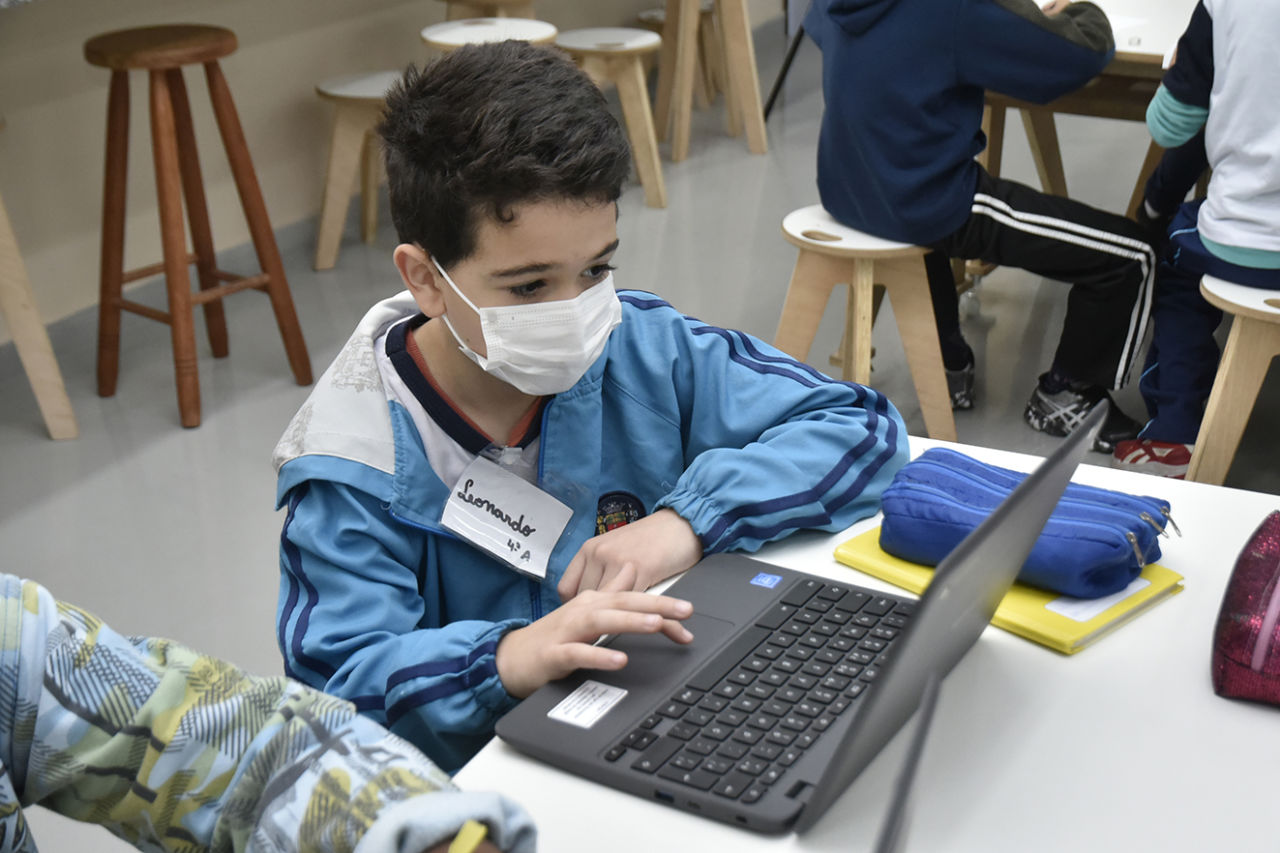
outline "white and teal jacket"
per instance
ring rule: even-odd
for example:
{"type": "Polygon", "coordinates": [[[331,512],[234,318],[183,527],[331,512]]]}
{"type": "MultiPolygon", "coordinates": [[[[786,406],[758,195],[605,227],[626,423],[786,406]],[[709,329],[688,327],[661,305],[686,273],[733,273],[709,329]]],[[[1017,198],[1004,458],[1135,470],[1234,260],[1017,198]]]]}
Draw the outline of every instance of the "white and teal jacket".
{"type": "Polygon", "coordinates": [[[616,522],[669,506],[690,523],[708,552],[750,551],[805,527],[836,532],[878,511],[880,495],[907,457],[907,437],[901,417],[887,399],[868,387],[835,381],[746,334],[715,327],[684,316],[651,293],[620,291],[624,317],[601,356],[575,386],[546,402],[537,437],[537,483],[574,510],[541,582],[522,576],[441,528],[440,517],[453,484],[437,476],[414,421],[423,415],[414,397],[400,392],[374,346],[390,327],[418,313],[409,293],[387,299],[368,313],[289,426],[275,451],[279,506],[288,506],[282,536],[277,631],[288,674],[344,698],[451,769],[459,767],[491,736],[496,719],[515,704],[497,676],[494,651],[504,633],[538,619],[560,604],[555,585],[584,541],[616,522]]]}

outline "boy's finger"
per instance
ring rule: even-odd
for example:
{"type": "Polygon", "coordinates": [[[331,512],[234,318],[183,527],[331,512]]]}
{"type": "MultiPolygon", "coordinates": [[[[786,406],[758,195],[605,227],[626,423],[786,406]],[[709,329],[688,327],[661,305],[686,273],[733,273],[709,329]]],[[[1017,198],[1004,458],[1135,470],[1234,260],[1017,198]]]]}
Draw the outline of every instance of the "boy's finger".
{"type": "Polygon", "coordinates": [[[571,669],[579,669],[584,668],[611,671],[620,669],[626,665],[627,659],[625,653],[605,647],[591,645],[583,643],[576,643],[566,647],[566,657],[571,669]]]}
{"type": "Polygon", "coordinates": [[[569,563],[557,587],[562,602],[565,602],[576,596],[580,588],[580,579],[585,563],[585,558],[580,550],[569,563]]]}
{"type": "Polygon", "coordinates": [[[603,592],[619,592],[632,591],[634,587],[636,578],[636,571],[634,566],[631,562],[627,562],[622,567],[619,572],[598,588],[603,592]]]}
{"type": "Polygon", "coordinates": [[[671,639],[679,643],[684,644],[690,643],[694,638],[692,634],[681,622],[668,619],[663,621],[662,628],[662,633],[671,639]]]}

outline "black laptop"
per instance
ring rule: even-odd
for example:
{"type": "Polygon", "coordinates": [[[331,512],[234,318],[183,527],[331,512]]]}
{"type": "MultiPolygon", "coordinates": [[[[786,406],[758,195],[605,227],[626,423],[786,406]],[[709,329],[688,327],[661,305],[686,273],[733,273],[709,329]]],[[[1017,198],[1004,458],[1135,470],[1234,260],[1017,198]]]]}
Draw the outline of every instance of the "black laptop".
{"type": "Polygon", "coordinates": [[[687,647],[659,635],[616,635],[607,644],[628,653],[629,664],[619,672],[582,671],[537,690],[498,722],[497,735],[521,751],[580,776],[679,809],[760,832],[805,831],[813,825],[913,714],[931,678],[944,678],[982,633],[1015,577],[1107,413],[1105,402],[943,561],[919,602],[779,567],[739,555],[717,554],[700,562],[665,592],[693,602],[694,614],[684,622],[696,639],[687,647]]]}

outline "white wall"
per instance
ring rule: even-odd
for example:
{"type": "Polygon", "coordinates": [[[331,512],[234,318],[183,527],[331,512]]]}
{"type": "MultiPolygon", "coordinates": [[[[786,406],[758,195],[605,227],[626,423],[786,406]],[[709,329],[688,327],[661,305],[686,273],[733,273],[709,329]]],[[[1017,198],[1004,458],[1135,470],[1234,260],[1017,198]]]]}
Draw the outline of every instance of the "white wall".
{"type": "MultiPolygon", "coordinates": [[[[164,23],[193,22],[225,26],[237,32],[240,49],[222,61],[245,131],[273,225],[277,228],[318,215],[330,118],[329,108],[314,95],[314,84],[328,77],[357,71],[396,68],[429,58],[417,34],[422,27],[444,19],[445,3],[435,0],[35,0],[0,11],[0,112],[7,126],[0,133],[0,190],[11,217],[42,316],[49,322],[96,304],[108,70],[86,64],[81,47],[89,37],[115,29],[164,23]]],[[[147,113],[146,74],[132,73],[131,126],[125,263],[132,268],[161,260],[147,113]]],[[[247,242],[248,235],[209,107],[203,75],[190,69],[187,76],[216,245],[221,249],[247,242]]],[[[639,10],[659,4],[659,0],[538,0],[538,15],[562,28],[629,24],[639,10]]],[[[750,0],[753,25],[780,14],[780,0],[750,0]]]]}

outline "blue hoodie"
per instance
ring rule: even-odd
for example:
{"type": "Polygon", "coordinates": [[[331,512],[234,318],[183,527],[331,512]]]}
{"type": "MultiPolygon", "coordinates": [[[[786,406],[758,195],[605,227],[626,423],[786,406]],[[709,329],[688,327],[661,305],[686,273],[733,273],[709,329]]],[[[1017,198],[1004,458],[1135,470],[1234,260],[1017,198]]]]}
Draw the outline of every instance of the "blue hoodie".
{"type": "Polygon", "coordinates": [[[840,222],[877,236],[926,246],[949,235],[967,221],[980,173],[974,158],[987,144],[981,126],[985,89],[1043,104],[1083,85],[1105,67],[1114,53],[1114,40],[1105,14],[1091,3],[1077,2],[1050,18],[1031,0],[813,0],[804,27],[822,51],[825,109],[818,150],[818,185],[823,206],[840,222]]]}

